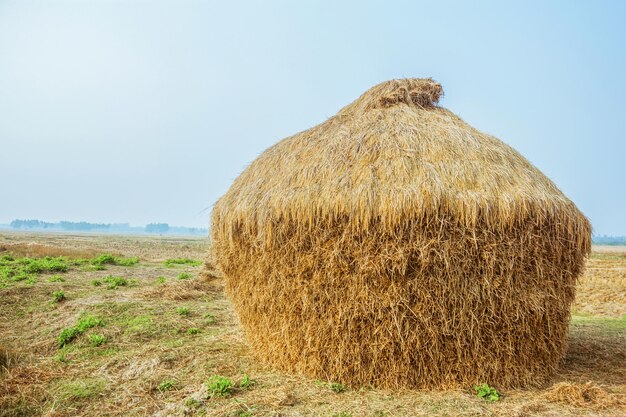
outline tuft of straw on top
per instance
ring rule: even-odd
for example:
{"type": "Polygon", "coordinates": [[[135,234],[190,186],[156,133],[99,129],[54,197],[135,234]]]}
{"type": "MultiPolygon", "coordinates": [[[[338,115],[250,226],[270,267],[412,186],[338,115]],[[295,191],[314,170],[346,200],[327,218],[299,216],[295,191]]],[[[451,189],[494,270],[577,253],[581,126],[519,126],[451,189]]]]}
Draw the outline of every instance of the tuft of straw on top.
{"type": "Polygon", "coordinates": [[[213,207],[211,232],[213,261],[226,279],[226,288],[255,355],[280,369],[349,384],[388,387],[456,387],[487,382],[503,387],[537,385],[550,378],[565,350],[569,316],[576,281],[590,248],[591,227],[587,219],[553,182],[506,143],[476,130],[437,103],[444,90],[432,79],[391,80],[373,87],[324,123],[280,141],[251,163],[213,207]]]}

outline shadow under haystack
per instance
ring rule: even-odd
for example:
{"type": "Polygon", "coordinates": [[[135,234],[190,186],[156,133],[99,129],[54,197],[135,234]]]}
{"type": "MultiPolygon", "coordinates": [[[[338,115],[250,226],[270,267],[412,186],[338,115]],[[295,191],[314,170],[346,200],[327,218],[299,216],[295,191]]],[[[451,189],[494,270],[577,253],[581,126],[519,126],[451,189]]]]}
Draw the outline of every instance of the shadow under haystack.
{"type": "Polygon", "coordinates": [[[449,388],[487,382],[504,388],[543,384],[556,368],[564,352],[575,283],[590,248],[590,224],[583,214],[549,179],[513,149],[496,138],[477,131],[437,103],[443,88],[431,79],[402,79],[380,83],[322,124],[285,139],[263,152],[234,182],[229,191],[216,203],[212,215],[212,248],[214,261],[226,280],[226,287],[253,351],[264,361],[282,370],[349,384],[383,387],[449,388]]]}

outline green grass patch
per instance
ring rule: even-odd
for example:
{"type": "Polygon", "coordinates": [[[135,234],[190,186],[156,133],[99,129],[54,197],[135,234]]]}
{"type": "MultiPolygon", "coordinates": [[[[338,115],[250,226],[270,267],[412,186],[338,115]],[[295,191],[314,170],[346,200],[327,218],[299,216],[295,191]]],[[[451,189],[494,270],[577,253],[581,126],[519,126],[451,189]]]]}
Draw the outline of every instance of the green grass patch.
{"type": "Polygon", "coordinates": [[[181,272],[177,277],[177,278],[182,280],[187,279],[191,279],[193,276],[189,273],[185,272],[181,272]]]}
{"type": "Polygon", "coordinates": [[[5,286],[12,282],[26,281],[30,284],[36,283],[36,276],[45,273],[51,273],[55,272],[60,273],[67,272],[69,268],[70,264],[66,258],[62,257],[55,257],[33,258],[28,257],[16,258],[9,255],[0,256],[0,285],[5,286]]]}
{"type": "Polygon", "coordinates": [[[115,289],[121,286],[128,286],[129,284],[128,280],[126,278],[119,276],[114,276],[110,275],[105,277],[101,280],[106,283],[107,283],[107,289],[115,289]]]}
{"type": "Polygon", "coordinates": [[[98,347],[102,345],[106,342],[106,338],[104,335],[100,334],[93,334],[89,336],[89,337],[91,344],[94,347],[98,347]]]}
{"type": "Polygon", "coordinates": [[[139,263],[139,258],[137,257],[132,257],[130,258],[116,258],[115,263],[115,265],[122,266],[133,266],[139,263]]]}
{"type": "Polygon", "coordinates": [[[104,325],[103,321],[99,318],[89,315],[88,315],[81,318],[76,327],[80,332],[83,332],[90,328],[98,326],[102,326],[104,325]]]}
{"type": "Polygon", "coordinates": [[[158,333],[159,329],[151,315],[140,315],[124,320],[119,324],[126,328],[126,332],[132,334],[137,334],[147,336],[153,336],[158,333]]]}
{"type": "Polygon", "coordinates": [[[88,315],[80,319],[78,323],[75,326],[63,329],[58,337],[58,347],[61,348],[67,345],[73,341],[79,336],[87,330],[93,327],[99,326],[103,326],[104,324],[102,320],[96,317],[88,315]]]}
{"type": "Polygon", "coordinates": [[[174,258],[170,259],[167,259],[164,263],[165,266],[169,267],[173,267],[178,265],[197,266],[201,265],[202,263],[201,261],[187,258],[174,258]]]}
{"type": "Polygon", "coordinates": [[[59,382],[54,390],[55,396],[64,401],[81,400],[92,398],[102,393],[106,387],[106,380],[102,378],[84,378],[80,379],[63,380],[59,382]]]}
{"type": "Polygon", "coordinates": [[[95,271],[106,270],[106,267],[103,265],[94,265],[90,264],[88,265],[84,265],[82,268],[83,271],[90,272],[95,271]]]}
{"type": "Polygon", "coordinates": [[[53,275],[48,278],[48,282],[63,282],[66,280],[60,275],[53,275]]]}
{"type": "Polygon", "coordinates": [[[179,315],[184,316],[188,316],[190,315],[190,311],[189,308],[185,307],[178,307],[176,310],[179,315]]]}
{"type": "Polygon", "coordinates": [[[163,380],[157,387],[157,389],[161,392],[169,391],[170,390],[174,389],[175,385],[176,385],[174,381],[170,380],[163,380]]]}
{"type": "Polygon", "coordinates": [[[110,254],[103,254],[94,258],[90,261],[91,265],[100,266],[106,265],[125,266],[132,266],[136,265],[139,261],[138,257],[125,258],[121,257],[116,257],[110,254]]]}
{"type": "MultiPolygon", "coordinates": [[[[105,265],[128,266],[135,266],[140,260],[136,257],[118,257],[108,254],[104,254],[91,259],[76,259],[70,260],[63,256],[55,257],[32,258],[28,257],[17,258],[10,255],[3,255],[0,259],[0,286],[4,287],[13,282],[25,281],[32,285],[36,282],[36,276],[45,273],[65,273],[72,267],[80,266],[83,270],[88,271],[105,270],[105,265]]],[[[49,278],[49,282],[63,282],[63,278],[58,275],[49,278]]]]}

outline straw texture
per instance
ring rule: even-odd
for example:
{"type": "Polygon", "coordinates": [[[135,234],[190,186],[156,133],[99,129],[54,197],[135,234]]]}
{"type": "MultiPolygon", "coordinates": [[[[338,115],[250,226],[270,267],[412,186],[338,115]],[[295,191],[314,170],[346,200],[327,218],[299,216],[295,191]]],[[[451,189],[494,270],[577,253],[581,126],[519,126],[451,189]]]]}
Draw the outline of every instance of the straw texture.
{"type": "Polygon", "coordinates": [[[350,384],[383,387],[449,388],[485,382],[505,388],[541,384],[553,373],[565,349],[570,307],[576,282],[590,248],[590,224],[581,212],[549,179],[513,149],[496,138],[477,131],[437,103],[444,90],[432,79],[402,79],[380,83],[322,124],[278,142],[250,164],[213,208],[211,230],[213,259],[226,278],[226,287],[253,351],[265,362],[283,370],[350,384]]]}

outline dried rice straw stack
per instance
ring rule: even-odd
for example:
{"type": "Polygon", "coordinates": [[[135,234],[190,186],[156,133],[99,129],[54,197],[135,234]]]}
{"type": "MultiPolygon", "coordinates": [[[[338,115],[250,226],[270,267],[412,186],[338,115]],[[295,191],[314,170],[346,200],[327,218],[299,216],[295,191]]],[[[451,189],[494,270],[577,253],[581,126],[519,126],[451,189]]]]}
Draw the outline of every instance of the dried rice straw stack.
{"type": "Polygon", "coordinates": [[[225,276],[227,289],[253,351],[266,362],[282,370],[349,384],[382,387],[450,388],[486,382],[505,388],[542,384],[554,371],[564,352],[575,283],[590,248],[590,224],[583,214],[549,179],[512,148],[492,136],[477,131],[437,103],[444,91],[433,79],[401,79],[380,83],[322,124],[285,139],[268,149],[247,167],[213,208],[211,233],[215,263],[225,276]]]}

